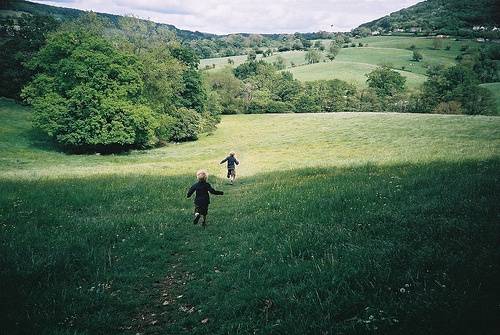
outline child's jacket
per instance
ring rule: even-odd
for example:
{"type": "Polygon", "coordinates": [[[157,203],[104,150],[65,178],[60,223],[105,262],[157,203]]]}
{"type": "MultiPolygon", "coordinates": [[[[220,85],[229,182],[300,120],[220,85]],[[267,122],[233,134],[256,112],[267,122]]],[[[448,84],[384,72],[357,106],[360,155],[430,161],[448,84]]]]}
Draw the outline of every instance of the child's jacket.
{"type": "Polygon", "coordinates": [[[210,202],[210,198],[209,193],[217,195],[221,195],[225,194],[221,191],[218,191],[212,188],[212,186],[208,182],[200,181],[192,185],[187,194],[188,199],[195,191],[196,193],[194,202],[196,206],[203,207],[207,207],[210,202]]]}
{"type": "Polygon", "coordinates": [[[239,161],[233,156],[228,156],[223,160],[219,163],[221,164],[227,161],[227,168],[230,169],[235,169],[235,164],[238,165],[239,163],[239,161]]]}

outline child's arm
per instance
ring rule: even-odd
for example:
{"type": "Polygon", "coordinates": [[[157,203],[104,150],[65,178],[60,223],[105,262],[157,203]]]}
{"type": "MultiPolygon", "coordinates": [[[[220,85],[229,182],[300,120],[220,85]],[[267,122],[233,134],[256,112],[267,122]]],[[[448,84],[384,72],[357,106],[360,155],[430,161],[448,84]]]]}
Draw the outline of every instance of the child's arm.
{"type": "Polygon", "coordinates": [[[238,165],[239,165],[239,161],[235,158],[235,164],[238,165]]]}
{"type": "Polygon", "coordinates": [[[191,196],[194,192],[196,188],[195,189],[196,184],[192,185],[194,186],[191,186],[187,193],[187,198],[190,198],[191,196]]]}
{"type": "Polygon", "coordinates": [[[218,191],[214,189],[213,189],[211,185],[210,184],[208,189],[211,194],[218,195],[222,195],[225,193],[222,191],[218,191]]]}
{"type": "Polygon", "coordinates": [[[225,159],[220,162],[220,164],[222,164],[228,160],[228,157],[225,158],[225,159]]]}

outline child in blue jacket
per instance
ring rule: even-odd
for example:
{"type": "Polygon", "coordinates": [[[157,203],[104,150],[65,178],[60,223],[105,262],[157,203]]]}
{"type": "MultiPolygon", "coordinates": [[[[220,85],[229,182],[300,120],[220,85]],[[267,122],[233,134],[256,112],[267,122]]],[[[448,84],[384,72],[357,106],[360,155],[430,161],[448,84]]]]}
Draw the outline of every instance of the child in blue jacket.
{"type": "Polygon", "coordinates": [[[233,184],[236,177],[235,168],[236,165],[239,165],[239,161],[235,158],[235,154],[232,150],[227,157],[219,163],[222,164],[227,161],[227,170],[228,170],[227,174],[227,178],[229,178],[231,184],[233,184]]]}

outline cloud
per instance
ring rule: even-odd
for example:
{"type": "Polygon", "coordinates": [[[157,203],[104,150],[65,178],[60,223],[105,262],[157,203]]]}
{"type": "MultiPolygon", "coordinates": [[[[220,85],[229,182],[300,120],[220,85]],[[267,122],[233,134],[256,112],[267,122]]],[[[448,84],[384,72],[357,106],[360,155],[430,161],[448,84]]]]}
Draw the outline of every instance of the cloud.
{"type": "Polygon", "coordinates": [[[346,31],[356,27],[360,24],[375,19],[419,2],[418,0],[329,0],[319,1],[297,0],[256,0],[252,1],[232,0],[207,0],[203,1],[187,0],[151,0],[147,1],[135,0],[111,0],[107,1],[89,0],[56,0],[44,1],[40,0],[35,2],[123,15],[131,14],[158,22],[172,24],[181,29],[193,30],[221,34],[241,32],[258,33],[277,33],[308,32],[323,30],[346,31]]]}

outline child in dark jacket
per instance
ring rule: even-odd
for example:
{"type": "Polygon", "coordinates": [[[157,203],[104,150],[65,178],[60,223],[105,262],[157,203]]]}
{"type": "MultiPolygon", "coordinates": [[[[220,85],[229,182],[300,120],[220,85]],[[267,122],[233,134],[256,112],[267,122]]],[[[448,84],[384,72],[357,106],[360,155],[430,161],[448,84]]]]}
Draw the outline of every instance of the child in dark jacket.
{"type": "Polygon", "coordinates": [[[216,195],[221,195],[225,194],[221,191],[218,191],[212,188],[212,187],[207,181],[208,176],[207,172],[203,170],[199,170],[196,174],[198,181],[197,183],[193,184],[187,193],[187,197],[190,198],[193,193],[196,192],[196,195],[194,201],[195,207],[195,211],[193,223],[197,224],[201,217],[203,218],[202,222],[202,226],[205,227],[206,225],[206,217],[208,213],[208,207],[210,203],[210,198],[209,193],[216,195]]]}
{"type": "Polygon", "coordinates": [[[232,150],[227,157],[219,163],[222,164],[227,161],[227,171],[228,169],[227,175],[227,179],[228,177],[232,185],[236,177],[235,169],[235,165],[239,165],[239,161],[235,158],[235,154],[232,150]]]}

